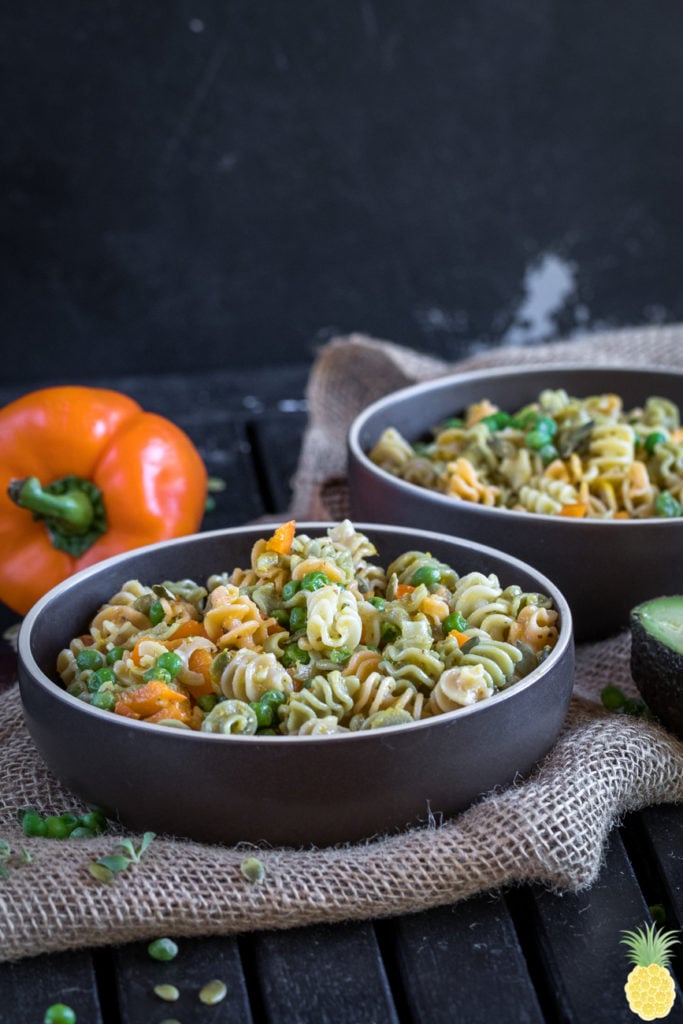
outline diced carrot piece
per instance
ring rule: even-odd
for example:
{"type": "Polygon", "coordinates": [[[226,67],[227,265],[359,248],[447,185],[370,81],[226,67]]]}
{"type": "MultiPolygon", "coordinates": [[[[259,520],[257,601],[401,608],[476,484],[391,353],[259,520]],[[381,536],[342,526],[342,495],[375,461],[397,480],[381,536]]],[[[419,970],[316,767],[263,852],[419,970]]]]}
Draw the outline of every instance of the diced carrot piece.
{"type": "Polygon", "coordinates": [[[586,516],[588,511],[588,502],[565,503],[561,508],[559,514],[565,517],[582,518],[586,516]]]}
{"type": "Polygon", "coordinates": [[[266,549],[273,551],[279,554],[289,554],[294,537],[296,528],[296,524],[295,520],[290,520],[276,529],[274,533],[266,542],[266,549]]]}
{"type": "Polygon", "coordinates": [[[614,514],[613,519],[631,519],[631,517],[627,511],[619,511],[614,514]]]}
{"type": "Polygon", "coordinates": [[[400,599],[406,596],[415,590],[414,586],[407,584],[398,584],[396,588],[396,598],[400,599]]]}

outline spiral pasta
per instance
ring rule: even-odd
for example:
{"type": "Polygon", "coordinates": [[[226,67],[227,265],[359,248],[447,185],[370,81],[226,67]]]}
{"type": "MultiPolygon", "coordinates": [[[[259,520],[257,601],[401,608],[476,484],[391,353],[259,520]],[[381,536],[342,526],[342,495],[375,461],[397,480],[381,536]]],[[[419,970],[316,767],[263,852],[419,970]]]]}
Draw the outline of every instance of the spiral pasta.
{"type": "Polygon", "coordinates": [[[609,393],[577,398],[560,389],[544,389],[531,404],[510,414],[484,399],[467,407],[461,418],[434,427],[431,438],[409,443],[394,426],[388,427],[369,452],[370,459],[386,471],[416,485],[441,492],[456,501],[545,515],[613,519],[683,516],[683,436],[678,405],[662,396],[647,396],[642,408],[624,409],[622,397],[609,393]]]}
{"type": "MultiPolygon", "coordinates": [[[[495,574],[473,571],[462,574],[427,551],[411,550],[398,555],[386,568],[372,560],[378,553],[370,540],[345,519],[318,538],[296,533],[293,522],[253,544],[248,568],[214,572],[203,586],[188,580],[148,585],[130,580],[92,616],[89,632],[75,637],[58,655],[56,669],[71,695],[118,715],[155,724],[223,735],[322,736],[403,725],[484,701],[532,672],[559,639],[558,616],[549,597],[525,591],[514,582],[503,587],[495,574]]],[[[637,502],[643,481],[632,473],[630,501],[637,502]]]]}

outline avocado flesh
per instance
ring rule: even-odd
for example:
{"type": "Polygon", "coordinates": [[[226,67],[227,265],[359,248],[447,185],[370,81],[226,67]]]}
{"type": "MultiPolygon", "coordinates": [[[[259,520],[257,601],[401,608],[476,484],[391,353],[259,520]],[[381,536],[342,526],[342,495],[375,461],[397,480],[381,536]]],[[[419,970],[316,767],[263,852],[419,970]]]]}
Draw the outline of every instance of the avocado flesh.
{"type": "Polygon", "coordinates": [[[664,725],[679,736],[683,738],[683,596],[672,596],[653,599],[633,608],[630,615],[631,635],[631,675],[642,697],[653,713],[664,725]]]}
{"type": "Polygon", "coordinates": [[[637,617],[646,631],[653,637],[677,653],[683,655],[683,596],[679,597],[665,597],[657,598],[639,605],[632,611],[632,615],[637,617]]]}

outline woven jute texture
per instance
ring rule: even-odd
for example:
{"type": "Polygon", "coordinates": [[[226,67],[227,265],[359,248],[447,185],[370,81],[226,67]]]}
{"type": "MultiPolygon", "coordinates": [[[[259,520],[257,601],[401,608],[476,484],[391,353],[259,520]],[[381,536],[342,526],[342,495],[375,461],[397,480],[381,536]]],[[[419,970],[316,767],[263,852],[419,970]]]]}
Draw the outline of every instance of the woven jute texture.
{"type": "MultiPolygon", "coordinates": [[[[85,809],[44,767],[25,728],[16,685],[0,698],[0,836],[16,851],[28,850],[32,861],[11,866],[6,880],[0,880],[0,960],[12,960],[44,952],[141,940],[167,934],[179,937],[286,928],[312,923],[396,915],[451,903],[479,893],[535,880],[555,891],[577,891],[591,885],[600,871],[607,835],[626,813],[654,804],[683,801],[683,744],[658,725],[603,710],[598,695],[609,682],[636,696],[629,674],[630,636],[622,635],[578,648],[575,688],[565,725],[556,744],[529,779],[492,793],[453,820],[437,820],[404,833],[334,849],[262,849],[210,846],[159,835],[139,863],[118,874],[112,884],[98,883],[86,870],[89,861],[111,853],[117,839],[125,834],[117,825],[97,839],[59,841],[24,838],[16,818],[16,808],[29,805],[46,814],[85,809]],[[256,852],[266,867],[262,884],[248,883],[239,869],[244,856],[256,852]]],[[[345,438],[350,419],[368,402],[395,388],[459,369],[548,361],[683,366],[683,327],[615,332],[548,346],[498,350],[450,365],[391,344],[359,336],[335,339],[321,350],[312,369],[309,386],[310,417],[296,478],[291,514],[299,518],[337,518],[346,513],[345,438]]]]}

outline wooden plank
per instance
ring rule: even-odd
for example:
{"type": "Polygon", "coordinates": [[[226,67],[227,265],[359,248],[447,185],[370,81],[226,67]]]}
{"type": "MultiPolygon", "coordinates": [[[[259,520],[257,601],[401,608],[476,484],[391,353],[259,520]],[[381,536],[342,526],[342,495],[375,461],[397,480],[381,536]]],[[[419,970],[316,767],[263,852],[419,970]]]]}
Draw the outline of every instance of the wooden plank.
{"type": "MultiPolygon", "coordinates": [[[[532,887],[533,898],[528,905],[529,941],[533,943],[532,954],[539,958],[547,977],[549,996],[555,1003],[550,1019],[577,1024],[633,1024],[634,1016],[626,1002],[624,987],[631,966],[627,960],[625,947],[621,944],[622,932],[649,922],[649,910],[617,830],[610,835],[604,866],[598,880],[585,892],[560,896],[532,887]]],[[[683,1008],[678,994],[673,1010],[667,1018],[668,1024],[682,1024],[683,1008]]]]}
{"type": "Polygon", "coordinates": [[[256,1019],[292,1024],[398,1024],[398,1019],[375,934],[370,924],[353,922],[331,926],[323,925],[244,937],[241,941],[244,962],[253,964],[254,977],[260,993],[261,1007],[256,1019]]]}
{"type": "Polygon", "coordinates": [[[11,964],[7,963],[0,966],[0,1023],[5,1024],[19,1024],[31,1022],[42,1022],[47,1008],[54,1003],[63,1003],[74,1009],[78,1021],[90,1024],[107,1024],[101,1013],[92,960],[88,953],[72,951],[27,959],[11,964]]]}
{"type": "Polygon", "coordinates": [[[398,977],[392,980],[393,987],[402,986],[409,1011],[409,1019],[416,1024],[451,1024],[455,1021],[465,1021],[469,1024],[488,1024],[492,1021],[504,1021],[508,1024],[542,1024],[543,1017],[510,914],[503,899],[481,896],[450,906],[391,921],[381,927],[385,935],[385,956],[396,963],[398,977]]]}
{"type": "Polygon", "coordinates": [[[252,1018],[244,975],[236,940],[231,938],[178,939],[179,953],[173,961],[159,962],[149,956],[146,943],[134,943],[115,950],[113,954],[113,965],[121,1020],[127,1024],[147,1024],[167,1018],[177,1018],[185,1024],[251,1024],[252,1018]],[[199,992],[204,985],[214,979],[223,981],[227,988],[227,995],[223,1001],[209,1008],[199,1000],[199,992]],[[152,992],[158,984],[173,984],[181,993],[176,1002],[165,1002],[152,992]]]}
{"type": "MultiPolygon", "coordinates": [[[[671,918],[666,926],[670,927],[683,928],[683,807],[674,805],[663,805],[646,809],[638,815],[643,831],[644,857],[652,869],[657,872],[663,898],[671,918]]],[[[677,961],[683,968],[683,950],[677,947],[677,961]]]]}
{"type": "Polygon", "coordinates": [[[269,511],[274,513],[286,511],[290,504],[292,496],[292,481],[297,465],[307,418],[304,412],[274,413],[253,422],[250,433],[256,463],[260,470],[265,503],[269,511]]]}

